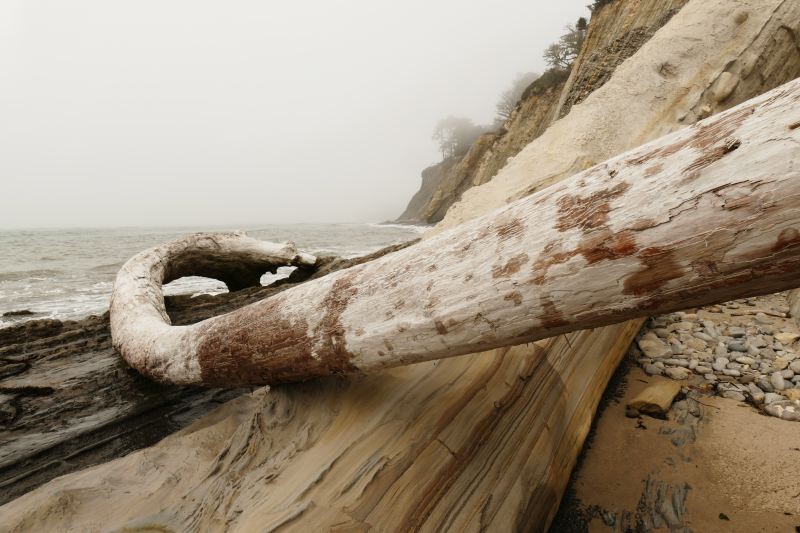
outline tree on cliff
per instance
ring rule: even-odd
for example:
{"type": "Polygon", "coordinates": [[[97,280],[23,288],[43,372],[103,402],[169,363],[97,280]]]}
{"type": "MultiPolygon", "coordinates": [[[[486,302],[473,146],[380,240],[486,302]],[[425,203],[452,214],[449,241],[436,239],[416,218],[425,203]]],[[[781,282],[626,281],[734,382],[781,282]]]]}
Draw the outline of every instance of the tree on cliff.
{"type": "Polygon", "coordinates": [[[497,116],[504,121],[508,118],[515,108],[522,94],[527,87],[541,75],[532,71],[526,73],[518,73],[511,82],[510,86],[500,93],[500,98],[496,105],[497,116]]]}
{"type": "Polygon", "coordinates": [[[543,53],[543,59],[551,68],[562,69],[568,68],[577,57],[583,44],[585,37],[587,25],[586,19],[581,17],[575,25],[566,25],[565,28],[566,33],[560,37],[559,41],[550,45],[543,53]]]}
{"type": "Polygon", "coordinates": [[[443,159],[465,155],[474,142],[485,132],[489,131],[491,127],[480,125],[474,125],[470,119],[461,117],[448,116],[447,118],[439,120],[433,133],[432,139],[439,141],[439,149],[442,153],[443,159]]]}

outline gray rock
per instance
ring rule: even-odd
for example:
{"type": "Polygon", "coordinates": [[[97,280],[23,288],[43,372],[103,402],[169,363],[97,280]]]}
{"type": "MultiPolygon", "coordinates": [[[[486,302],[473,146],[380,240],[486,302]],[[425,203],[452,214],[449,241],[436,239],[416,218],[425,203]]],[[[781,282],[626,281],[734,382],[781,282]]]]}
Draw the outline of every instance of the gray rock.
{"type": "Polygon", "coordinates": [[[644,367],[645,374],[650,375],[659,375],[659,376],[663,375],[663,371],[659,368],[653,364],[649,364],[644,367]]]}
{"type": "Polygon", "coordinates": [[[739,370],[741,369],[743,365],[739,363],[731,362],[733,363],[728,363],[726,366],[727,369],[734,370],[739,370]]]}
{"type": "Polygon", "coordinates": [[[767,346],[767,344],[764,340],[757,338],[753,338],[749,340],[751,345],[756,347],[757,348],[763,348],[767,346]]]}
{"type": "Polygon", "coordinates": [[[773,372],[770,376],[770,381],[773,387],[776,392],[781,391],[785,389],[785,383],[784,379],[780,373],[781,372],[773,372]]]}
{"type": "Polygon", "coordinates": [[[766,376],[759,376],[755,382],[758,387],[765,392],[770,393],[774,392],[774,389],[769,378],[766,376]]]}
{"type": "Polygon", "coordinates": [[[751,374],[746,374],[741,376],[740,382],[743,383],[751,383],[755,380],[755,376],[751,374]]]}
{"type": "Polygon", "coordinates": [[[658,337],[663,339],[667,338],[670,332],[665,328],[658,328],[654,330],[654,332],[658,337]]]}
{"type": "Polygon", "coordinates": [[[712,364],[712,366],[713,370],[720,371],[722,371],[726,369],[726,363],[716,362],[712,364]]]}
{"type": "Polygon", "coordinates": [[[768,404],[772,403],[776,401],[781,401],[785,399],[780,394],[770,393],[766,393],[763,402],[764,404],[768,404]]]}
{"type": "Polygon", "coordinates": [[[764,402],[765,394],[763,391],[756,386],[751,383],[749,389],[747,396],[750,402],[757,406],[761,405],[764,402]]]}
{"type": "Polygon", "coordinates": [[[716,375],[712,373],[708,373],[703,376],[706,380],[710,382],[714,382],[718,380],[718,379],[716,375]]]}
{"type": "Polygon", "coordinates": [[[697,359],[693,359],[689,361],[688,368],[689,370],[693,370],[697,368],[699,364],[699,362],[697,359]]]}
{"type": "Polygon", "coordinates": [[[660,361],[656,362],[652,365],[662,370],[664,370],[666,367],[664,363],[660,361]]]}
{"type": "Polygon", "coordinates": [[[789,369],[785,369],[780,371],[780,373],[784,380],[790,380],[794,377],[795,373],[791,370],[789,369]]]}
{"type": "Polygon", "coordinates": [[[800,361],[793,361],[789,364],[788,368],[797,374],[800,374],[800,361]]]}
{"type": "Polygon", "coordinates": [[[756,356],[760,355],[760,350],[753,345],[751,343],[747,348],[747,353],[748,353],[752,356],[756,356]]]}
{"type": "Polygon", "coordinates": [[[728,354],[728,350],[726,346],[717,346],[715,349],[715,355],[724,357],[728,354]]]}
{"type": "Polygon", "coordinates": [[[716,327],[716,325],[713,321],[709,320],[704,320],[703,319],[702,324],[705,328],[712,329],[716,327]]]}
{"type": "Polygon", "coordinates": [[[642,340],[651,340],[658,343],[664,342],[658,338],[658,336],[651,332],[649,332],[642,336],[642,340]]]}
{"type": "Polygon", "coordinates": [[[750,357],[742,356],[734,358],[736,362],[745,365],[751,365],[755,364],[755,360],[750,357]]]}
{"type": "Polygon", "coordinates": [[[694,369],[697,374],[703,375],[708,374],[712,374],[713,376],[713,369],[710,368],[705,366],[699,366],[699,365],[694,369]]]}
{"type": "Polygon", "coordinates": [[[744,343],[737,342],[733,342],[728,345],[728,349],[733,352],[733,351],[738,352],[747,352],[747,348],[744,343]]]}
{"type": "Polygon", "coordinates": [[[730,399],[741,402],[745,402],[745,396],[739,392],[733,391],[726,391],[721,394],[722,397],[730,399]]]}
{"type": "Polygon", "coordinates": [[[733,327],[729,328],[728,332],[731,337],[738,338],[744,337],[746,335],[746,331],[743,328],[739,327],[733,327]]]}
{"type": "Polygon", "coordinates": [[[641,358],[637,360],[637,362],[640,366],[644,366],[648,364],[652,364],[653,362],[654,361],[650,358],[641,358]]]}
{"type": "Polygon", "coordinates": [[[757,313],[755,316],[755,322],[758,324],[772,324],[773,322],[766,314],[762,313],[757,313]]]}
{"type": "Polygon", "coordinates": [[[671,344],[670,347],[673,354],[674,355],[681,355],[684,353],[684,349],[674,344],[671,344]]]}
{"type": "Polygon", "coordinates": [[[696,332],[692,334],[696,338],[712,344],[716,342],[714,338],[709,335],[706,334],[701,332],[696,332]]]}
{"type": "Polygon", "coordinates": [[[781,400],[772,402],[764,408],[764,412],[772,416],[778,417],[782,420],[791,421],[800,421],[800,401],[781,400]]]}
{"type": "Polygon", "coordinates": [[[735,377],[739,377],[742,375],[741,374],[738,370],[726,369],[722,371],[725,376],[735,377]]]}
{"type": "Polygon", "coordinates": [[[791,311],[790,307],[783,305],[779,306],[773,307],[773,310],[779,313],[788,313],[791,311]]]}

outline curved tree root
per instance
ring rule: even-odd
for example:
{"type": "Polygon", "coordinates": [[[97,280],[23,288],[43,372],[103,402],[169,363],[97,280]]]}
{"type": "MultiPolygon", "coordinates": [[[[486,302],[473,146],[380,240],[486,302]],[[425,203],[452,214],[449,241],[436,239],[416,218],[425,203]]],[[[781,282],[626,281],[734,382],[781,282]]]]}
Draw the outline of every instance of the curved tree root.
{"type": "MultiPolygon", "coordinates": [[[[169,327],[157,280],[173,278],[208,258],[217,265],[221,252],[210,246],[175,253],[182,240],[146,252],[126,263],[116,280],[111,309],[111,328],[115,346],[132,365],[157,381],[208,386],[253,386],[397,366],[525,343],[572,331],[617,323],[643,316],[800,286],[800,174],[795,163],[800,156],[800,81],[795,81],[721,114],[609,160],[545,190],[409,248],[293,288],[271,298],[191,326],[169,327]]],[[[301,262],[299,258],[284,256],[287,262],[301,262]]]]}

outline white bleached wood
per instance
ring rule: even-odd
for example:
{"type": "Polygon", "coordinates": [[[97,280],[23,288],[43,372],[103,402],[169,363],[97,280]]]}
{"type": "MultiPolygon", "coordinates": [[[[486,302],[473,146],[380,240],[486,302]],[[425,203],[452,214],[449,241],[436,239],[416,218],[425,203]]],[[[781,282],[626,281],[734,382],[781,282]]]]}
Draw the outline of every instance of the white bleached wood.
{"type": "Polygon", "coordinates": [[[239,231],[228,234],[210,234],[200,233],[161,245],[138,254],[123,265],[115,280],[110,303],[110,324],[114,346],[130,365],[149,377],[161,382],[187,384],[196,383],[200,378],[200,369],[197,359],[191,356],[195,339],[186,327],[172,326],[164,306],[162,284],[185,276],[198,275],[222,280],[232,291],[259,284],[260,277],[267,271],[275,273],[279,266],[310,267],[316,265],[316,257],[299,252],[291,242],[277,244],[256,240],[239,231]]]}
{"type": "MultiPolygon", "coordinates": [[[[621,322],[633,318],[796,287],[800,265],[800,151],[800,81],[794,81],[731,110],[609,160],[552,187],[395,254],[304,284],[226,315],[183,328],[155,326],[156,316],[147,317],[160,333],[126,346],[114,339],[121,353],[158,353],[157,360],[166,367],[177,364],[192,371],[161,376],[159,366],[148,366],[148,374],[161,381],[210,386],[249,386],[396,366],[529,342],[567,332],[621,322]],[[178,363],[167,363],[170,352],[178,363]]],[[[112,306],[112,334],[120,335],[120,310],[112,306]]]]}

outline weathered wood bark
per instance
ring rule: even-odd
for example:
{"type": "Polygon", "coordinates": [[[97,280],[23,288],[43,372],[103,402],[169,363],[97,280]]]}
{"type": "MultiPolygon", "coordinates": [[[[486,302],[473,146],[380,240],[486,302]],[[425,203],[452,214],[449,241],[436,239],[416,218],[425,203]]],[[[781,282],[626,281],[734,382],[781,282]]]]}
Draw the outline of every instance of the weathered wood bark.
{"type": "Polygon", "coordinates": [[[249,386],[391,367],[534,341],[567,332],[606,325],[642,316],[795,287],[800,271],[800,175],[795,162],[800,156],[800,81],[795,81],[733,109],[600,164],[554,186],[400,252],[286,291],[278,296],[189,327],[171,328],[159,319],[156,283],[141,285],[147,296],[139,297],[131,277],[165,262],[157,250],[142,254],[125,265],[117,278],[111,309],[111,327],[115,345],[131,364],[158,381],[209,386],[249,386]]]}
{"type": "Polygon", "coordinates": [[[293,243],[274,244],[250,238],[243,232],[233,232],[229,234],[198,234],[164,244],[141,253],[124,264],[114,283],[110,305],[112,339],[114,346],[132,367],[160,382],[188,385],[197,383],[182,377],[198,373],[197,360],[186,356],[187,344],[194,340],[189,333],[196,327],[172,327],[164,305],[162,284],[186,276],[205,276],[225,282],[231,291],[259,285],[261,276],[268,271],[274,273],[281,266],[314,267],[318,258],[297,251],[293,243]]]}

